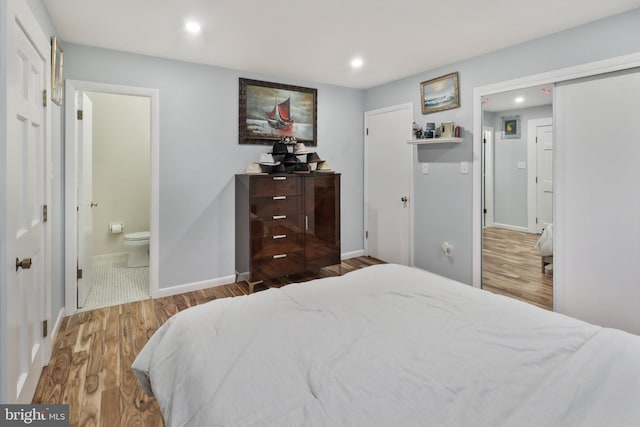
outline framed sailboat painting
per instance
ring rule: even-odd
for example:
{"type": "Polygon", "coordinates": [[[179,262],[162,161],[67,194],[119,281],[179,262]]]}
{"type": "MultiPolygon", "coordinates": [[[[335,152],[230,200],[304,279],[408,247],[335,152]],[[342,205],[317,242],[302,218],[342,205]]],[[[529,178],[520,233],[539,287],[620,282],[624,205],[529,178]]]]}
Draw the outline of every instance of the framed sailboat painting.
{"type": "Polygon", "coordinates": [[[239,78],[239,144],[253,144],[270,145],[286,136],[294,137],[297,141],[309,146],[317,146],[317,89],[239,78]]]}

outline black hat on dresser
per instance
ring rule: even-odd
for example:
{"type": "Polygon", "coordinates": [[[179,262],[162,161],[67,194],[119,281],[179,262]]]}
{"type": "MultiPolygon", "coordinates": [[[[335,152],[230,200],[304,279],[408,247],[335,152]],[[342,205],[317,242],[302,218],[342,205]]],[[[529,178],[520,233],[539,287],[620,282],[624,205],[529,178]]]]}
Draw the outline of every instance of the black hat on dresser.
{"type": "Polygon", "coordinates": [[[293,173],[300,174],[306,174],[311,172],[311,168],[309,164],[301,162],[294,165],[293,173]]]}
{"type": "Polygon", "coordinates": [[[286,144],[282,142],[275,142],[272,148],[272,152],[269,154],[276,155],[284,155],[289,153],[289,151],[286,144]]]}
{"type": "Polygon", "coordinates": [[[307,163],[316,163],[322,161],[322,160],[316,152],[312,152],[307,154],[307,163]]]}
{"type": "Polygon", "coordinates": [[[300,162],[300,161],[296,155],[292,153],[288,153],[284,155],[283,163],[288,164],[295,164],[300,162]]]}
{"type": "Polygon", "coordinates": [[[278,165],[272,167],[271,172],[272,173],[286,173],[287,171],[284,164],[283,163],[279,163],[278,165]]]}

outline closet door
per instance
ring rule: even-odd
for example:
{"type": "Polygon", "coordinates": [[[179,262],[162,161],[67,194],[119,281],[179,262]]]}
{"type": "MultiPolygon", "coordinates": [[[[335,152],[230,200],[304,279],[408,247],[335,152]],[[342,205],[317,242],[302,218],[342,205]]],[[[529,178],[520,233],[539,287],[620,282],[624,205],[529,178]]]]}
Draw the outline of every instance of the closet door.
{"type": "Polygon", "coordinates": [[[304,205],[305,215],[305,270],[314,271],[327,266],[341,263],[340,236],[340,174],[315,174],[305,177],[304,205]]]}
{"type": "Polygon", "coordinates": [[[636,69],[558,84],[554,102],[556,125],[556,210],[554,232],[554,281],[557,311],[600,325],[623,329],[635,333],[640,333],[640,281],[640,193],[637,188],[640,181],[640,132],[637,125],[640,114],[640,70],[636,69]]]}

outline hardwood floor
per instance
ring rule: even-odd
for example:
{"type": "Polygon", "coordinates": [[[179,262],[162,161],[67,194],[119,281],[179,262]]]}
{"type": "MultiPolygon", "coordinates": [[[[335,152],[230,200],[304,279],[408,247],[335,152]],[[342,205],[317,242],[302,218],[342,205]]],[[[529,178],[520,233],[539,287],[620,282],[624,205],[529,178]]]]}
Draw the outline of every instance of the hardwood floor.
{"type": "Polygon", "coordinates": [[[541,260],[535,249],[535,244],[540,235],[492,227],[488,227],[483,229],[483,289],[531,303],[546,309],[552,310],[553,304],[553,276],[542,273],[541,260]]]}
{"type": "MultiPolygon", "coordinates": [[[[145,395],[139,386],[130,367],[136,356],[153,333],[172,315],[186,308],[216,299],[248,294],[247,283],[234,283],[227,285],[151,300],[146,300],[83,312],[64,318],[57,336],[48,366],[44,368],[32,402],[49,404],[66,403],[70,405],[70,426],[163,426],[162,416],[155,399],[145,395]]],[[[256,286],[256,291],[270,287],[280,287],[290,283],[337,275],[364,267],[383,262],[369,257],[359,257],[343,261],[341,265],[322,269],[318,276],[308,274],[292,276],[288,279],[269,280],[263,285],[256,286]]]]}

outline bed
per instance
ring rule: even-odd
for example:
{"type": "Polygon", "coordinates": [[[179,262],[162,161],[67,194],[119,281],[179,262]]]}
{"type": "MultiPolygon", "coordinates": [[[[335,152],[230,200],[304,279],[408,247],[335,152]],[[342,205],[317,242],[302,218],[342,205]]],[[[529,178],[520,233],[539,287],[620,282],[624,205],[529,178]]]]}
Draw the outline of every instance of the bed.
{"type": "Polygon", "coordinates": [[[246,296],[220,299],[179,312],[160,327],[137,356],[132,368],[146,393],[156,396],[167,426],[585,426],[640,426],[640,337],[618,330],[603,328],[472,287],[419,269],[390,264],[367,267],[341,276],[294,284],[246,296]]]}

